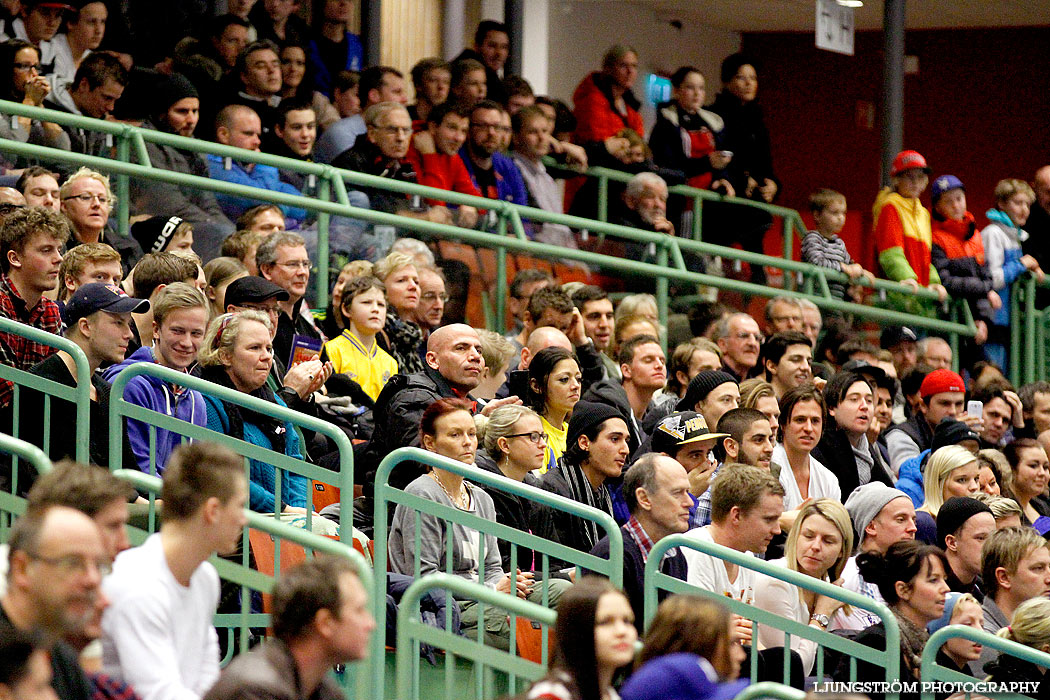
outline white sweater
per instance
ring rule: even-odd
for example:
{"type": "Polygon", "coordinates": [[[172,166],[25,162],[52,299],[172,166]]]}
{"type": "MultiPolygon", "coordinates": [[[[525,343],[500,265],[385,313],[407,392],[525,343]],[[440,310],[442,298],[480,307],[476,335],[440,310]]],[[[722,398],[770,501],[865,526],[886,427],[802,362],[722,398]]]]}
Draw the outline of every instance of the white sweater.
{"type": "Polygon", "coordinates": [[[198,700],[217,680],[219,673],[219,655],[218,640],[212,620],[218,606],[220,585],[218,574],[210,563],[205,562],[193,573],[189,587],[182,586],[171,572],[165,559],[159,534],[154,534],[141,546],[121,553],[115,561],[113,573],[103,581],[103,590],[111,602],[103,616],[103,668],[106,673],[131,685],[143,700],[198,700]]]}

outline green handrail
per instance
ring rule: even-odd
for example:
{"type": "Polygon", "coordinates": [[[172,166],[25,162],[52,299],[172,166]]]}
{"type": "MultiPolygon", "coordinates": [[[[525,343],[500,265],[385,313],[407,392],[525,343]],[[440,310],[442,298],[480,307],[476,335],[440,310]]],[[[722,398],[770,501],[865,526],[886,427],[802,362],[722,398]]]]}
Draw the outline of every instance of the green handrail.
{"type": "MultiPolygon", "coordinates": [[[[75,364],[77,384],[74,388],[0,363],[0,379],[11,381],[16,387],[23,386],[75,403],[77,419],[74,429],[75,447],[74,454],[78,462],[85,463],[89,462],[90,426],[90,409],[91,371],[84,351],[75,343],[61,336],[0,316],[0,333],[9,333],[71,354],[75,364]]],[[[18,400],[12,399],[13,430],[17,435],[19,417],[18,400]]],[[[44,428],[44,445],[50,449],[50,430],[54,427],[45,419],[44,428]]]]}
{"type": "MultiPolygon", "coordinates": [[[[512,561],[517,547],[526,547],[545,557],[542,571],[545,581],[549,575],[548,558],[552,556],[607,577],[619,588],[623,584],[623,551],[622,534],[614,519],[607,513],[553,493],[524,484],[494,473],[417,448],[408,447],[394,450],[381,461],[375,480],[375,514],[374,521],[375,561],[384,562],[388,559],[389,513],[390,504],[400,504],[441,519],[447,524],[457,523],[512,544],[512,561]],[[610,557],[603,559],[478,516],[409,494],[389,484],[389,476],[396,467],[406,462],[417,463],[455,473],[482,487],[495,488],[539,504],[546,505],[596,523],[609,537],[610,557]]],[[[382,628],[385,620],[386,608],[376,600],[375,618],[382,628]]],[[[377,588],[381,577],[385,580],[385,571],[376,567],[377,588]]],[[[382,680],[378,674],[373,682],[375,688],[382,688],[382,680]]]]}
{"type": "MultiPolygon", "coordinates": [[[[922,700],[934,700],[934,688],[926,683],[939,681],[952,683],[973,684],[977,679],[940,665],[936,658],[941,648],[948,640],[957,638],[971,641],[1050,670],[1050,654],[972,627],[961,625],[948,625],[932,634],[923,649],[921,660],[922,700]]],[[[1019,693],[994,693],[992,697],[1013,697],[1022,698],[1027,694],[1019,693]]],[[[976,692],[985,695],[987,691],[977,688],[976,692]]],[[[975,689],[971,686],[970,690],[964,692],[973,693],[975,689]]],[[[1036,689],[1032,688],[1028,694],[1033,695],[1036,689]]]]}
{"type": "MultiPolygon", "coordinates": [[[[683,267],[680,244],[693,251],[808,274],[817,274],[812,266],[790,260],[790,252],[782,259],[613,225],[597,221],[427,187],[267,154],[258,153],[171,134],[13,103],[0,101],[0,113],[12,114],[109,133],[117,137],[119,143],[132,138],[198,152],[236,158],[241,161],[263,163],[332,181],[338,203],[346,205],[344,183],[406,193],[457,204],[464,204],[496,211],[501,220],[508,219],[518,241],[526,240],[521,219],[565,224],[656,246],[658,251],[665,249],[669,259],[683,267]]],[[[227,187],[207,186],[203,182],[215,182],[205,178],[193,178],[202,182],[159,177],[161,171],[147,167],[143,170],[128,170],[125,163],[15,142],[3,142],[0,149],[26,156],[73,162],[115,172],[122,177],[135,176],[243,196],[330,214],[341,214],[376,223],[391,224],[441,237],[461,239],[463,230],[454,227],[428,228],[441,225],[389,215],[363,214],[366,210],[334,206],[331,210],[320,206],[328,202],[224,183],[227,187]]],[[[810,296],[821,309],[829,309],[889,323],[904,323],[938,332],[973,336],[974,328],[880,309],[886,313],[867,313],[868,306],[844,303],[823,295],[810,296]]],[[[779,293],[767,287],[707,275],[699,277],[665,277],[679,281],[764,296],[779,293]]],[[[563,258],[600,265],[621,271],[614,263],[618,258],[598,256],[597,260],[573,256],[577,251],[555,248],[545,255],[535,248],[522,250],[546,258],[563,258]]],[[[793,210],[736,198],[728,200],[764,209],[793,221],[800,221],[793,210]]],[[[914,293],[897,283],[883,280],[874,285],[878,289],[931,298],[931,292],[924,290],[914,293]]],[[[327,304],[328,268],[322,264],[317,278],[319,306],[327,304]]],[[[682,191],[700,198],[721,198],[713,193],[687,188],[682,191]]],[[[838,271],[824,271],[825,276],[832,281],[848,282],[849,278],[838,271]]],[[[497,279],[497,296],[505,299],[507,282],[505,276],[497,279]]],[[[662,317],[666,317],[666,294],[661,294],[658,300],[662,317]]],[[[608,170],[607,177],[630,179],[628,174],[608,170]]],[[[494,240],[490,246],[504,255],[507,249],[494,240]]],[[[327,243],[327,230],[319,230],[319,242],[327,243]]],[[[652,271],[634,271],[640,275],[652,276],[652,271]]]]}
{"type": "Polygon", "coordinates": [[[414,682],[415,670],[418,659],[417,643],[426,643],[454,654],[470,658],[474,663],[500,670],[511,676],[511,694],[515,693],[514,682],[518,676],[534,680],[543,676],[546,670],[544,666],[482,644],[473,643],[467,638],[423,623],[420,619],[420,599],[432,590],[443,590],[448,595],[471,599],[506,610],[512,615],[532,619],[548,627],[555,625],[556,613],[549,609],[491,589],[483,585],[446,574],[434,573],[415,581],[407,590],[400,601],[398,612],[396,657],[397,661],[396,696],[400,700],[417,700],[420,696],[420,685],[414,682]]]}
{"type": "MultiPolygon", "coordinates": [[[[149,362],[142,362],[128,366],[117,375],[112,384],[109,413],[110,449],[110,469],[121,470],[124,418],[134,419],[154,427],[150,431],[151,469],[158,469],[155,460],[155,428],[166,429],[190,439],[212,441],[222,444],[248,459],[254,459],[300,475],[312,481],[318,481],[340,488],[340,539],[348,541],[352,538],[353,460],[353,447],[346,434],[331,423],[194,376],[149,362]],[[323,468],[253,444],[129,403],[125,398],[125,390],[131,379],[141,375],[158,378],[168,383],[192,389],[244,408],[321,434],[334,442],[339,454],[339,472],[323,468]]],[[[308,503],[307,516],[308,527],[312,518],[312,504],[308,503]]],[[[275,507],[280,508],[279,496],[275,507]]]]}
{"type": "MultiPolygon", "coordinates": [[[[32,465],[36,470],[38,474],[45,474],[52,470],[52,463],[40,449],[31,444],[0,432],[0,453],[11,455],[32,465]]],[[[18,495],[13,482],[11,492],[0,490],[0,542],[6,542],[14,517],[23,514],[26,508],[26,499],[18,495]]]]}
{"type": "MultiPolygon", "coordinates": [[[[822,647],[834,649],[857,659],[862,658],[885,668],[887,681],[899,678],[900,651],[899,628],[895,615],[885,604],[840,587],[759,559],[748,553],[741,552],[685,534],[675,534],[658,541],[650,552],[646,563],[644,587],[644,616],[647,624],[656,612],[659,589],[679,593],[696,593],[723,603],[733,612],[761,624],[767,624],[785,633],[785,682],[789,681],[788,653],[791,635],[816,642],[822,647]],[[882,619],[886,632],[886,650],[879,650],[791,619],[779,616],[747,603],[727,597],[718,592],[707,591],[660,572],[660,565],[665,554],[675,548],[687,548],[785,582],[873,613],[882,619]]],[[[814,673],[819,678],[825,675],[823,653],[818,653],[814,673]]],[[[757,655],[752,654],[752,681],[757,671],[757,655]]],[[[851,665],[851,672],[855,673],[855,660],[851,665]]],[[[755,628],[755,645],[759,634],[755,628]]]]}
{"type": "MultiPolygon", "coordinates": [[[[243,550],[241,564],[237,564],[229,559],[213,556],[210,560],[223,580],[242,586],[242,611],[238,613],[217,613],[213,619],[217,628],[239,628],[242,648],[246,649],[249,629],[253,627],[268,628],[270,623],[270,615],[263,613],[250,613],[244,587],[264,593],[271,593],[280,573],[280,556],[275,556],[273,577],[249,567],[247,533],[249,529],[256,529],[273,537],[277,543],[286,542],[302,546],[309,556],[324,554],[340,557],[349,561],[354,568],[369,600],[373,600],[374,592],[371,568],[360,554],[351,547],[337,541],[323,537],[246,509],[247,524],[242,539],[243,550]]],[[[135,470],[119,469],[114,472],[115,476],[131,484],[138,490],[150,494],[151,512],[155,507],[155,497],[161,493],[161,479],[135,470]]],[[[358,678],[358,683],[344,682],[344,687],[351,691],[356,685],[358,697],[373,698],[369,688],[359,686],[370,681],[372,664],[383,664],[381,659],[371,658],[351,665],[346,675],[358,678]]],[[[134,544],[139,545],[151,532],[132,528],[131,537],[134,544]]],[[[152,512],[149,525],[152,531],[156,520],[152,512]]],[[[380,638],[383,633],[374,631],[380,638]]]]}

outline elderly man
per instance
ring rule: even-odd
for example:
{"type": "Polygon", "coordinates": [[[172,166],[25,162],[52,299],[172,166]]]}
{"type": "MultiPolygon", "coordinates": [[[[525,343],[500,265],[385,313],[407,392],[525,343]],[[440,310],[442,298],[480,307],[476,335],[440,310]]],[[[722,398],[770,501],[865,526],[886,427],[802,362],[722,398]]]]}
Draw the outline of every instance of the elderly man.
{"type": "MultiPolygon", "coordinates": [[[[656,543],[670,535],[687,531],[689,527],[689,512],[693,503],[690,497],[690,483],[685,468],[673,458],[661,453],[649,453],[637,460],[627,471],[623,479],[623,496],[631,518],[620,528],[623,542],[623,587],[634,611],[635,624],[641,632],[644,625],[644,577],[647,559],[656,543]]],[[[660,572],[684,581],[686,575],[686,560],[681,551],[675,548],[664,555],[660,563],[660,572]]],[[[608,558],[610,549],[609,537],[605,535],[589,553],[602,558],[608,558]]]]}
{"type": "Polygon", "coordinates": [[[418,268],[420,291],[420,299],[417,305],[416,314],[416,322],[426,331],[431,332],[440,326],[444,312],[445,305],[449,298],[447,294],[444,275],[437,269],[432,267],[422,266],[418,268]]]}
{"type": "Polygon", "coordinates": [[[516,204],[529,205],[528,193],[520,172],[510,157],[501,153],[504,131],[509,137],[509,127],[504,125],[502,118],[507,113],[502,105],[491,100],[481,100],[471,109],[469,133],[467,141],[460,151],[460,155],[475,185],[484,197],[506,201],[516,204]]]}
{"type": "MultiPolygon", "coordinates": [[[[280,180],[278,168],[263,164],[242,162],[208,153],[207,157],[210,175],[214,179],[294,195],[302,194],[293,186],[280,180]]],[[[219,143],[251,151],[259,152],[263,129],[259,114],[248,105],[232,104],[223,108],[216,118],[216,138],[219,143]]],[[[263,203],[257,200],[226,194],[218,194],[216,198],[222,211],[231,221],[235,221],[246,212],[263,203]]],[[[294,207],[280,206],[285,216],[302,222],[307,216],[306,210],[294,207]]]]}
{"type": "Polygon", "coordinates": [[[819,308],[815,303],[807,299],[801,299],[799,302],[802,308],[803,318],[802,330],[810,339],[815,349],[817,347],[818,341],[823,325],[822,315],[819,308]]]}
{"type": "Polygon", "coordinates": [[[273,341],[275,355],[283,362],[288,363],[295,335],[309,336],[323,343],[325,339],[304,299],[309,283],[311,262],[308,256],[304,239],[297,234],[289,232],[275,232],[261,243],[256,252],[256,260],[261,277],[274,283],[288,293],[287,299],[277,301],[280,311],[277,321],[277,331],[273,341]]]}
{"type": "MultiPolygon", "coordinates": [[[[359,82],[353,92],[359,97],[359,112],[352,114],[344,114],[342,118],[327,128],[317,142],[315,150],[315,160],[324,163],[332,163],[341,155],[353,148],[357,139],[367,131],[367,123],[363,113],[373,106],[385,102],[391,102],[403,105],[407,103],[403,74],[394,68],[387,66],[374,66],[366,69],[361,73],[359,82]]],[[[350,90],[340,90],[340,95],[347,94],[350,90]]],[[[336,101],[345,103],[345,99],[336,101]]]]}
{"type": "Polygon", "coordinates": [[[52,506],[32,509],[17,520],[9,536],[9,555],[8,588],[0,603],[0,621],[24,631],[42,630],[50,641],[51,685],[61,700],[91,700],[93,694],[91,684],[80,667],[76,652],[62,637],[83,633],[86,622],[93,620],[100,593],[101,578],[109,572],[112,560],[96,523],[87,514],[66,506],[52,506]]]}
{"type": "Polygon", "coordinates": [[[770,299],[765,308],[766,331],[769,335],[783,331],[803,331],[804,322],[802,305],[798,299],[786,296],[780,296],[770,299]]]}
{"type": "Polygon", "coordinates": [[[716,324],[716,341],[722,353],[723,370],[731,374],[739,382],[747,378],[750,371],[757,364],[763,339],[757,323],[748,313],[738,312],[723,318],[716,324]]]}
{"type": "Polygon", "coordinates": [[[918,364],[926,364],[935,369],[951,369],[953,357],[951,346],[942,338],[934,336],[928,336],[918,341],[916,345],[916,358],[918,364]]]}
{"type": "Polygon", "coordinates": [[[675,227],[666,217],[668,193],[667,184],[660,176],[650,172],[643,172],[636,175],[629,181],[623,194],[623,198],[626,208],[621,214],[622,218],[616,223],[633,228],[675,235],[675,227]]]}
{"type": "Polygon", "coordinates": [[[302,698],[333,700],[343,697],[343,692],[328,672],[337,664],[361,660],[367,655],[369,638],[375,626],[365,591],[357,573],[347,561],[330,555],[311,559],[282,574],[273,593],[272,626],[276,639],[237,657],[221,674],[218,681],[204,696],[204,700],[237,700],[247,697],[269,700],[295,700],[302,698]]]}
{"type": "MultiPolygon", "coordinates": [[[[424,409],[440,398],[470,398],[470,392],[480,383],[483,366],[481,340],[474,328],[464,324],[452,324],[438,329],[428,337],[424,372],[409,374],[397,374],[385,385],[376,402],[374,410],[375,430],[362,456],[363,468],[357,473],[365,475],[366,486],[374,485],[375,473],[381,459],[398,447],[420,446],[419,426],[424,409]]],[[[419,465],[404,465],[391,474],[390,484],[402,489],[423,472],[419,465]]],[[[502,405],[519,402],[517,396],[490,401],[481,412],[486,415],[502,405]]]]}
{"type": "MultiPolygon", "coordinates": [[[[367,128],[366,133],[357,137],[352,149],[341,154],[332,161],[333,166],[408,183],[417,183],[417,174],[408,156],[412,132],[411,119],[405,106],[399,102],[386,101],[368,107],[363,114],[367,128]]],[[[368,197],[370,209],[441,223],[452,223],[452,215],[445,206],[428,206],[417,197],[410,197],[402,193],[374,188],[361,188],[362,192],[368,197]]]]}

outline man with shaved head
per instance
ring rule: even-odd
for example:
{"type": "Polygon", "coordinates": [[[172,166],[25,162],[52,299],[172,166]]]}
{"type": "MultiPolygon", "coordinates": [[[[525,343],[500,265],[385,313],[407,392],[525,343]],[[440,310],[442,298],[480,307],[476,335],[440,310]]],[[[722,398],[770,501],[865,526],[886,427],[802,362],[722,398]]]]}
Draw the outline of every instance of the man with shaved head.
{"type": "MultiPolygon", "coordinates": [[[[396,375],[389,380],[378,397],[374,408],[375,430],[361,458],[364,466],[358,473],[364,474],[366,488],[374,485],[375,472],[381,460],[394,449],[407,446],[420,447],[419,427],[424,409],[440,398],[459,398],[474,402],[469,392],[479,385],[483,368],[480,337],[473,328],[465,324],[452,324],[437,329],[428,337],[425,359],[426,367],[422,372],[396,375]]],[[[402,488],[422,473],[422,468],[417,465],[405,465],[391,473],[390,484],[402,488]]],[[[490,401],[481,412],[487,415],[497,408],[510,403],[520,403],[517,395],[490,401]]]]}
{"type": "Polygon", "coordinates": [[[0,204],[8,204],[16,206],[26,206],[26,201],[24,195],[17,189],[10,187],[0,187],[0,204]]]}
{"type": "Polygon", "coordinates": [[[542,350],[551,347],[561,347],[575,353],[582,374],[581,393],[604,377],[604,371],[600,352],[595,347],[593,342],[587,337],[579,310],[574,309],[572,319],[567,334],[554,326],[546,325],[535,328],[528,336],[518,359],[517,367],[511,367],[507,374],[507,382],[496,392],[497,399],[513,395],[520,396],[527,395],[529,378],[528,369],[532,358],[542,350]]]}
{"type": "Polygon", "coordinates": [[[9,538],[8,590],[0,602],[0,621],[27,632],[38,630],[47,636],[52,668],[52,685],[58,697],[64,700],[90,700],[92,692],[91,684],[79,666],[76,652],[61,638],[80,633],[94,618],[99,599],[102,577],[110,571],[111,558],[96,522],[82,512],[65,506],[32,508],[16,521],[9,538]]]}

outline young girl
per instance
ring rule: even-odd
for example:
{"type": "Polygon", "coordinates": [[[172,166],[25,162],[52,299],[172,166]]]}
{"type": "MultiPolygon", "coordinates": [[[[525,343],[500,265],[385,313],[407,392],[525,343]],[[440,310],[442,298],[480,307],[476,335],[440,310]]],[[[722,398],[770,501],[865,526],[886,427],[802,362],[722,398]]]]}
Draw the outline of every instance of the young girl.
{"type": "Polygon", "coordinates": [[[326,343],[325,347],[335,372],[345,374],[359,385],[374,402],[390,377],[398,373],[398,363],[376,343],[376,336],[383,328],[386,321],[386,301],[384,284],[371,276],[353,279],[346,283],[343,289],[341,311],[350,324],[340,336],[326,343]]]}
{"type": "MultiPolygon", "coordinates": [[[[1025,272],[1030,271],[1041,282],[1044,274],[1034,257],[1022,254],[1021,243],[1028,239],[1028,233],[1021,228],[1027,221],[1035,195],[1030,186],[1023,181],[1015,179],[1003,179],[995,187],[996,207],[988,210],[986,215],[990,223],[981,233],[984,243],[987,263],[995,289],[1008,296],[1009,286],[1025,272]]],[[[1006,370],[1008,358],[1006,348],[1010,322],[1009,303],[1004,303],[995,313],[985,349],[986,358],[1006,370]]]]}
{"type": "MultiPolygon", "coordinates": [[[[1023,644],[1044,653],[1050,652],[1050,601],[1040,595],[1023,603],[1015,610],[1010,626],[1000,629],[997,635],[1005,639],[1023,644]]],[[[997,659],[987,664],[986,669],[989,675],[987,680],[1000,683],[1029,682],[1028,688],[1039,688],[1025,693],[1030,697],[1042,699],[1050,697],[1050,684],[1045,677],[1046,669],[1035,664],[1004,653],[997,659]]]]}
{"type": "Polygon", "coordinates": [[[584,577],[561,598],[555,630],[556,643],[550,673],[530,687],[526,694],[527,700],[620,700],[612,685],[612,679],[617,670],[631,663],[634,657],[634,646],[637,636],[632,609],[626,596],[606,580],[595,577],[584,577]]]}
{"type": "MultiPolygon", "coordinates": [[[[983,613],[981,605],[974,596],[968,593],[951,592],[946,596],[944,615],[926,626],[930,635],[946,625],[962,625],[982,629],[983,613]]],[[[952,638],[938,651],[936,660],[939,665],[969,675],[973,675],[969,667],[970,662],[975,661],[980,657],[983,648],[981,644],[960,638],[952,638]]]]}

